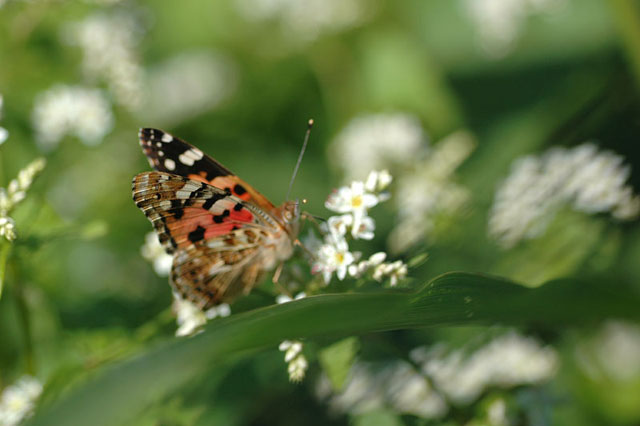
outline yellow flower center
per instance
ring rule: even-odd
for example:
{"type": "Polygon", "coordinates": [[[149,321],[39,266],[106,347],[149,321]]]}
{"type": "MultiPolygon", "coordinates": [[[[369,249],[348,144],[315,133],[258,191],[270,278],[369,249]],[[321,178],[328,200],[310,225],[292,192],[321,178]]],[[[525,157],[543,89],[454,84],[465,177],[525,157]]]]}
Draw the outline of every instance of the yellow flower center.
{"type": "Polygon", "coordinates": [[[344,262],[344,254],[342,253],[336,253],[335,257],[338,264],[340,264],[344,262]]]}
{"type": "Polygon", "coordinates": [[[357,208],[358,207],[362,206],[362,197],[361,195],[357,195],[357,196],[352,197],[351,204],[352,202],[352,206],[357,208]]]}

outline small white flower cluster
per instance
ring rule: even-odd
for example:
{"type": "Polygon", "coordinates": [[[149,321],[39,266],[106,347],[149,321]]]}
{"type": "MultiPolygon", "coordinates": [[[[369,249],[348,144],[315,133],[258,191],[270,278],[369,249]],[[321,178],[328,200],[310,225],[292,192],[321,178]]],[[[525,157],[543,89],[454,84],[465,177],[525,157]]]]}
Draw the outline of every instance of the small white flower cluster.
{"type": "Polygon", "coordinates": [[[22,421],[31,416],[35,408],[37,400],[42,392],[43,386],[37,379],[30,376],[23,376],[14,384],[5,388],[0,396],[0,425],[7,426],[18,426],[22,421]]]}
{"type": "Polygon", "coordinates": [[[562,10],[568,0],[462,0],[463,8],[476,28],[482,47],[488,55],[498,58],[507,55],[514,47],[516,41],[522,32],[527,20],[531,16],[545,14],[555,14],[562,10]]]}
{"type": "Polygon", "coordinates": [[[308,0],[304,2],[293,0],[236,0],[237,9],[245,19],[257,21],[277,21],[285,34],[290,33],[296,37],[287,37],[287,39],[297,43],[311,42],[323,33],[336,33],[359,25],[367,19],[372,11],[369,7],[371,2],[365,2],[361,0],[308,0]]]}
{"type": "Polygon", "coordinates": [[[357,414],[390,405],[394,410],[428,419],[437,418],[446,414],[450,403],[457,406],[471,404],[485,389],[495,386],[507,388],[522,385],[539,384],[552,378],[558,366],[558,356],[551,347],[543,347],[535,340],[512,332],[498,337],[471,353],[462,349],[447,353],[447,349],[440,345],[430,349],[423,347],[414,349],[410,354],[411,361],[420,366],[419,370],[405,360],[382,364],[358,362],[352,366],[349,379],[340,394],[334,394],[328,379],[322,376],[315,392],[320,399],[327,400],[331,409],[336,412],[357,414]]]}
{"type": "Polygon", "coordinates": [[[359,414],[382,408],[390,407],[396,412],[413,415],[427,419],[433,419],[438,418],[446,414],[448,408],[445,401],[430,385],[427,379],[409,363],[405,361],[396,361],[382,364],[376,363],[357,362],[351,368],[348,379],[340,393],[335,393],[327,376],[321,376],[316,388],[316,397],[328,403],[330,411],[339,414],[349,413],[354,414],[359,414]]]}
{"type": "Polygon", "coordinates": [[[146,234],[144,244],[141,248],[141,254],[143,258],[152,263],[155,271],[160,276],[168,276],[171,270],[173,261],[173,256],[167,253],[160,243],[156,232],[153,231],[146,234]]]}
{"type": "Polygon", "coordinates": [[[401,113],[379,113],[359,116],[350,121],[347,125],[336,137],[330,146],[331,163],[339,165],[347,179],[360,179],[371,170],[377,170],[410,163],[422,156],[427,149],[427,138],[418,119],[412,115],[401,113]]]}
{"type": "Polygon", "coordinates": [[[636,218],[640,213],[640,197],[634,194],[631,186],[626,184],[630,174],[630,167],[625,165],[622,157],[609,151],[599,151],[595,144],[587,143],[573,148],[552,148],[540,156],[527,156],[518,160],[513,164],[510,174],[497,190],[489,221],[489,234],[505,248],[512,247],[522,240],[535,238],[543,234],[556,212],[562,207],[568,205],[579,211],[591,214],[610,212],[615,219],[628,220],[636,218]]]}
{"type": "Polygon", "coordinates": [[[443,345],[429,349],[422,347],[414,349],[410,355],[413,361],[420,365],[423,371],[446,397],[458,404],[468,404],[474,401],[487,387],[498,386],[506,388],[526,384],[536,384],[552,379],[558,367],[558,356],[552,347],[542,347],[535,339],[523,336],[514,332],[510,332],[496,338],[468,355],[463,348],[449,353],[443,345]]]}
{"type": "Polygon", "coordinates": [[[101,142],[103,138],[112,128],[114,119],[111,110],[111,106],[102,91],[78,86],[58,85],[37,96],[32,115],[32,121],[38,141],[44,149],[50,149],[56,146],[65,135],[70,134],[74,135],[87,145],[95,145],[101,142]]]}
{"type": "Polygon", "coordinates": [[[299,383],[303,380],[308,367],[308,363],[302,352],[303,347],[302,342],[295,340],[284,340],[279,346],[279,350],[285,352],[284,362],[288,364],[288,370],[289,378],[291,382],[299,383]]]}
{"type": "MultiPolygon", "coordinates": [[[[303,380],[308,367],[308,363],[302,352],[303,348],[302,342],[295,340],[284,340],[279,346],[279,350],[285,352],[284,362],[288,364],[288,371],[290,382],[298,383],[303,380]]],[[[293,297],[282,294],[277,296],[276,301],[279,304],[286,303],[306,297],[306,293],[302,292],[293,297]]]]}
{"type": "Polygon", "coordinates": [[[23,169],[19,171],[17,178],[11,180],[6,188],[0,188],[0,236],[4,236],[7,240],[12,241],[16,238],[15,228],[15,224],[13,220],[9,215],[10,211],[20,202],[26,197],[26,192],[31,185],[35,177],[44,169],[46,162],[44,158],[38,158],[32,162],[23,169]]]}
{"type": "Polygon", "coordinates": [[[140,115],[149,121],[163,122],[167,124],[176,123],[215,107],[231,96],[237,85],[236,78],[235,65],[230,58],[218,53],[206,50],[183,52],[151,68],[148,73],[146,93],[143,106],[140,110],[140,115]]]}
{"type": "Polygon", "coordinates": [[[182,299],[180,296],[174,293],[173,310],[176,315],[178,327],[176,331],[176,336],[190,336],[196,334],[201,331],[203,326],[209,321],[217,317],[226,317],[231,314],[231,310],[229,304],[221,304],[205,311],[203,311],[194,304],[187,300],[182,299]]]}
{"type": "MultiPolygon", "coordinates": [[[[5,128],[0,126],[0,144],[4,143],[8,137],[9,133],[5,128]]],[[[3,102],[3,97],[0,93],[0,119],[2,118],[3,102]]]]}
{"type": "Polygon", "coordinates": [[[365,182],[355,180],[348,186],[341,187],[330,195],[325,203],[326,208],[343,215],[330,217],[326,224],[327,233],[324,238],[324,243],[319,245],[315,251],[315,257],[312,268],[312,273],[321,273],[326,285],[330,282],[333,272],[342,281],[348,273],[355,277],[361,277],[366,272],[373,270],[375,279],[381,281],[385,278],[389,277],[393,286],[406,275],[407,270],[405,265],[399,261],[392,264],[383,263],[385,259],[379,253],[374,255],[368,260],[355,264],[360,256],[359,252],[351,253],[346,237],[350,235],[353,239],[373,239],[376,222],[368,214],[368,209],[388,199],[389,195],[384,191],[391,182],[393,177],[385,170],[380,172],[372,171],[365,182]]]}
{"type": "Polygon", "coordinates": [[[398,179],[395,199],[398,213],[398,223],[391,233],[389,242],[392,252],[402,252],[427,237],[435,239],[437,235],[439,219],[452,217],[466,204],[470,196],[469,191],[464,187],[455,181],[455,171],[474,149],[475,143],[471,135],[463,131],[458,131],[441,140],[432,150],[428,152],[423,160],[413,166],[415,172],[402,174],[398,179]]]}
{"type": "Polygon", "coordinates": [[[94,80],[105,80],[116,100],[121,104],[131,109],[136,109],[142,105],[144,85],[143,70],[138,60],[135,48],[140,36],[140,25],[131,14],[117,13],[111,14],[97,13],[86,18],[70,27],[65,35],[69,43],[79,45],[83,52],[83,68],[88,77],[94,80]]]}
{"type": "Polygon", "coordinates": [[[356,278],[359,278],[372,271],[372,278],[379,282],[381,282],[388,278],[390,279],[390,284],[392,287],[397,285],[398,281],[406,277],[408,272],[407,265],[400,260],[389,263],[383,262],[386,260],[387,254],[383,252],[377,252],[369,257],[369,259],[365,260],[349,265],[348,271],[350,275],[356,278]]]}

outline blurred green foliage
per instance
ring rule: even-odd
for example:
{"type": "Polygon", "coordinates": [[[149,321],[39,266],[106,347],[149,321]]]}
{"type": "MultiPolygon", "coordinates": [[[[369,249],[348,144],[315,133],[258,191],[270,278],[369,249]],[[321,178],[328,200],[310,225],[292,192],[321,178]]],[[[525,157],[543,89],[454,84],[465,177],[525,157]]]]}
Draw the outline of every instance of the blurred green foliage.
{"type": "MultiPolygon", "coordinates": [[[[5,186],[34,158],[45,155],[47,166],[12,214],[19,238],[9,246],[0,309],[0,388],[28,373],[45,383],[41,406],[51,407],[82,389],[99,396],[101,379],[119,380],[112,365],[130,366],[163,356],[160,347],[182,353],[177,364],[139,370],[144,398],[112,382],[109,395],[147,404],[132,424],[153,425],[357,424],[362,425],[489,424],[493,400],[504,399],[511,424],[637,424],[640,420],[640,373],[620,381],[583,366],[615,362],[614,358],[587,362],[603,338],[597,327],[580,327],[581,318],[574,318],[569,329],[552,324],[556,317],[506,322],[558,351],[561,367],[553,380],[545,384],[487,388],[472,404],[451,404],[447,413],[430,420],[388,406],[358,413],[333,412],[318,394],[317,379],[326,373],[337,387],[355,360],[407,361],[409,352],[418,346],[461,348],[480,336],[502,331],[501,301],[508,298],[503,290],[483,294],[496,300],[488,309],[489,326],[443,327],[375,333],[368,327],[357,328],[358,340],[338,340],[337,333],[319,333],[305,341],[311,366],[304,383],[291,385],[277,344],[210,362],[198,356],[198,344],[215,335],[216,322],[194,339],[176,341],[167,277],[158,277],[139,252],[150,224],[131,201],[130,178],[149,167],[135,137],[139,127],[163,128],[203,149],[278,204],[283,199],[309,117],[317,122],[294,187],[294,196],[308,199],[308,211],[326,217],[323,203],[330,191],[343,182],[339,162],[326,148],[352,118],[362,114],[399,111],[417,116],[433,144],[457,130],[468,130],[476,142],[475,151],[457,171],[458,180],[472,195],[462,214],[452,217],[440,238],[426,241],[400,255],[406,261],[428,252],[428,260],[410,269],[410,286],[417,287],[447,271],[492,273],[532,287],[563,276],[597,283],[601,290],[577,298],[565,317],[597,305],[599,291],[635,296],[640,292],[640,228],[637,221],[621,223],[606,216],[560,211],[542,236],[505,251],[487,236],[487,221],[497,185],[507,176],[514,159],[558,145],[571,148],[589,140],[624,157],[632,169],[630,184],[640,189],[640,98],[640,4],[633,0],[563,0],[556,9],[510,16],[517,28],[509,40],[485,38],[464,0],[360,1],[361,17],[340,27],[335,16],[320,25],[323,8],[287,18],[277,14],[261,18],[264,1],[44,1],[0,0],[0,93],[4,100],[0,124],[10,135],[0,147],[0,186],[5,186]],[[113,125],[93,147],[74,136],[64,136],[56,146],[39,143],[33,109],[42,93],[59,84],[101,88],[113,112],[113,125]],[[146,99],[136,106],[124,103],[113,86],[113,75],[92,74],[82,63],[101,56],[83,57],[82,47],[72,42],[74,25],[95,16],[133,19],[132,59],[145,77],[133,90],[146,99]],[[152,82],[171,58],[190,52],[206,52],[226,70],[214,87],[201,87],[207,102],[184,106],[180,93],[200,92],[179,85],[176,94],[152,82]],[[154,108],[173,108],[181,114],[154,114],[154,108]]],[[[387,251],[386,240],[398,213],[389,202],[376,212],[376,238],[367,244],[367,252],[387,251]]],[[[234,315],[273,303],[273,287],[269,282],[232,306],[234,315]]],[[[626,310],[593,311],[595,317],[632,317],[626,310]]],[[[552,289],[540,305],[557,303],[552,289]]],[[[329,291],[356,291],[338,282],[329,291]]],[[[380,286],[370,282],[357,290],[364,292],[380,286]]],[[[110,63],[113,53],[105,50],[103,59],[110,63]]]]}

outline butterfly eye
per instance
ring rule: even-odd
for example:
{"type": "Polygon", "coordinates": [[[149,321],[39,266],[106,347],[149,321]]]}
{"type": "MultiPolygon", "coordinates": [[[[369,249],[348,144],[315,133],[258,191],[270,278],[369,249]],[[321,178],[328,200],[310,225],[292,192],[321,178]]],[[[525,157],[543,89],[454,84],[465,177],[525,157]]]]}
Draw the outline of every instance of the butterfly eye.
{"type": "Polygon", "coordinates": [[[290,210],[285,210],[283,215],[286,222],[291,222],[293,218],[293,215],[290,210]]]}

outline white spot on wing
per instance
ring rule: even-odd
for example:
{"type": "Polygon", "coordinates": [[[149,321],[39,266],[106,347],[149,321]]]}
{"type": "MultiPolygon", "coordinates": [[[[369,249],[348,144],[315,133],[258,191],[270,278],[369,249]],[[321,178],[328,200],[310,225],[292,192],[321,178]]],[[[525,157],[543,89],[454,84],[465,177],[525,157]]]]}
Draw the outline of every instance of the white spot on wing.
{"type": "Polygon", "coordinates": [[[175,163],[172,159],[168,158],[167,157],[164,161],[164,165],[167,169],[172,171],[175,170],[175,163]]]}
{"type": "Polygon", "coordinates": [[[164,133],[161,139],[163,142],[168,143],[172,141],[173,140],[173,136],[167,133],[164,133]]]}
{"type": "Polygon", "coordinates": [[[193,166],[194,162],[203,158],[203,152],[196,148],[192,148],[182,153],[179,157],[179,161],[188,166],[193,166]]]}

